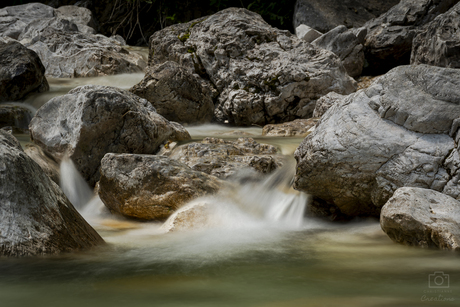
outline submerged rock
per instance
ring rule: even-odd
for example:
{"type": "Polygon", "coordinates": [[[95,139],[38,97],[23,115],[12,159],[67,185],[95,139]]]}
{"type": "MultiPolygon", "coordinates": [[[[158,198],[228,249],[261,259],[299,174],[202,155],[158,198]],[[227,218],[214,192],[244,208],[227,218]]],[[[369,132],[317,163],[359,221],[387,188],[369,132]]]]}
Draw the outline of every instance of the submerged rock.
{"type": "Polygon", "coordinates": [[[216,226],[220,223],[216,216],[212,214],[212,206],[210,203],[203,201],[195,201],[180,208],[170,216],[166,222],[161,226],[161,229],[167,232],[182,231],[187,231],[216,226]]]}
{"type": "Polygon", "coordinates": [[[180,123],[186,123],[193,124],[210,122],[214,113],[214,107],[213,96],[215,96],[215,91],[209,83],[207,83],[197,75],[192,73],[187,69],[174,62],[169,61],[162,64],[156,65],[148,70],[143,80],[138,84],[133,87],[130,91],[137,95],[150,101],[159,114],[170,120],[176,121],[180,123]]]}
{"type": "Polygon", "coordinates": [[[272,124],[264,126],[262,132],[262,136],[276,136],[287,137],[296,136],[300,137],[301,136],[305,136],[311,132],[311,130],[316,124],[318,120],[317,118],[311,118],[309,119],[298,119],[293,121],[280,124],[272,124]]]}
{"type": "Polygon", "coordinates": [[[7,101],[14,101],[22,99],[28,94],[34,92],[43,92],[49,90],[49,86],[45,76],[45,68],[40,59],[34,51],[26,48],[18,42],[11,41],[6,43],[0,41],[0,102],[7,101]]]}
{"type": "Polygon", "coordinates": [[[293,23],[295,28],[301,24],[307,25],[321,32],[325,33],[340,25],[344,25],[349,28],[353,28],[361,27],[367,21],[377,17],[387,11],[393,6],[399,3],[400,0],[391,0],[387,1],[373,0],[297,0],[295,6],[293,23]]]}
{"type": "Polygon", "coordinates": [[[431,22],[424,27],[415,37],[413,41],[413,45],[411,57],[411,64],[420,64],[420,63],[438,66],[454,68],[460,68],[460,3],[458,3],[447,12],[438,16],[431,22]]]}
{"type": "Polygon", "coordinates": [[[186,165],[166,157],[151,155],[121,154],[106,154],[102,160],[101,165],[101,178],[99,184],[99,196],[106,206],[112,211],[128,217],[146,220],[163,220],[169,217],[175,210],[195,198],[216,193],[223,183],[217,178],[198,171],[193,170],[186,165]]]}
{"type": "Polygon", "coordinates": [[[59,161],[67,155],[72,159],[78,170],[92,187],[99,179],[99,173],[100,161],[106,153],[135,153],[152,154],[156,152],[160,145],[170,140],[183,140],[191,138],[188,132],[179,124],[170,122],[157,113],[149,102],[131,93],[117,88],[105,86],[88,85],[75,88],[65,95],[53,98],[39,109],[30,124],[31,139],[47,153],[59,161]]]}
{"type": "Polygon", "coordinates": [[[311,117],[314,107],[314,102],[320,97],[332,91],[345,94],[353,92],[357,83],[347,75],[339,59],[333,53],[313,46],[299,39],[287,31],[282,31],[271,27],[257,14],[244,9],[228,8],[206,18],[201,18],[185,24],[173,25],[155,33],[150,39],[150,66],[170,61],[176,62],[214,84],[219,94],[214,115],[217,121],[238,125],[265,124],[276,123],[311,117]]]}
{"type": "Polygon", "coordinates": [[[0,256],[32,256],[65,252],[87,249],[104,243],[103,239],[96,232],[78,213],[57,185],[49,179],[38,165],[24,153],[18,141],[10,134],[0,130],[0,256]]]}
{"type": "Polygon", "coordinates": [[[338,207],[345,214],[351,216],[378,216],[381,208],[393,194],[395,190],[401,187],[418,187],[436,190],[456,198],[460,197],[459,176],[458,134],[460,111],[460,71],[424,65],[397,67],[378,79],[368,88],[344,97],[326,112],[318,123],[314,132],[308,135],[296,151],[295,156],[298,163],[295,181],[295,188],[308,193],[338,207]]]}
{"type": "Polygon", "coordinates": [[[170,155],[170,158],[175,159],[187,165],[193,169],[225,179],[236,173],[239,170],[248,168],[263,174],[270,173],[282,165],[282,157],[277,155],[277,150],[275,146],[264,144],[259,144],[251,138],[240,138],[235,141],[228,141],[221,139],[211,138],[207,137],[200,143],[191,143],[180,146],[174,149],[170,155]]]}
{"type": "Polygon", "coordinates": [[[460,251],[460,202],[447,195],[431,190],[416,188],[399,188],[385,205],[382,209],[380,220],[381,227],[386,234],[395,242],[407,245],[436,248],[460,251]]]}
{"type": "Polygon", "coordinates": [[[369,65],[367,69],[369,73],[374,75],[384,73],[396,66],[409,64],[413,39],[422,26],[430,22],[437,16],[445,12],[459,1],[457,0],[440,0],[436,1],[426,0],[401,0],[401,2],[393,7],[387,12],[379,17],[369,21],[364,25],[368,30],[365,43],[366,51],[366,59],[369,65]]]}

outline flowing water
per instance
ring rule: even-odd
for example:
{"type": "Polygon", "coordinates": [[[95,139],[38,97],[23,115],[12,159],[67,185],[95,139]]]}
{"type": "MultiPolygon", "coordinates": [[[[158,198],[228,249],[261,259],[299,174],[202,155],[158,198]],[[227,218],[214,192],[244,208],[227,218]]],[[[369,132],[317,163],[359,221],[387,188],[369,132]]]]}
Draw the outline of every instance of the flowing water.
{"type": "MultiPolygon", "coordinates": [[[[362,220],[344,224],[333,224],[303,217],[307,196],[290,188],[294,167],[292,155],[301,138],[262,138],[260,127],[234,128],[212,125],[187,128],[195,141],[210,136],[230,139],[245,136],[280,147],[281,153],[288,156],[287,167],[279,170],[260,182],[235,182],[237,188],[212,197],[200,199],[213,207],[211,220],[219,222],[196,229],[166,233],[161,223],[143,223],[111,216],[97,197],[90,200],[92,193],[82,180],[71,161],[64,161],[61,166],[62,188],[81,213],[106,241],[107,245],[87,252],[26,259],[0,259],[0,306],[209,306],[457,306],[460,299],[460,256],[451,252],[413,248],[395,244],[384,234],[376,220],[362,220]],[[435,278],[441,278],[443,287],[433,288],[435,278]]],[[[51,80],[51,93],[28,98],[37,108],[51,96],[64,93],[77,85],[88,83],[111,84],[117,82],[127,88],[143,76],[132,75],[101,78],[64,80],[51,80]]],[[[28,135],[19,135],[22,144],[28,142],[28,135]]]]}

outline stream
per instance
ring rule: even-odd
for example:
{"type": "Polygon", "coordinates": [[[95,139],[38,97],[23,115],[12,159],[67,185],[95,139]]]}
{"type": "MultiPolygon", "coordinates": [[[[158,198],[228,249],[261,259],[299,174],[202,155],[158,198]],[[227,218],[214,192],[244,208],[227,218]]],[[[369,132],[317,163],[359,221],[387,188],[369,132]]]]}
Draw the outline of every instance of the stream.
{"type": "MultiPolygon", "coordinates": [[[[239,128],[208,124],[187,128],[194,141],[200,141],[205,137],[217,137],[231,140],[240,137],[253,137],[256,141],[277,146],[287,158],[288,166],[258,183],[243,183],[230,198],[219,195],[204,199],[215,207],[214,215],[219,221],[219,226],[205,227],[188,231],[164,232],[161,223],[138,222],[111,216],[97,198],[91,199],[91,192],[82,182],[70,161],[63,162],[61,169],[63,189],[80,212],[108,244],[90,251],[56,256],[16,259],[0,258],[0,306],[100,306],[342,306],[457,306],[460,299],[460,256],[454,252],[422,249],[395,244],[383,233],[377,220],[355,220],[345,224],[331,223],[303,217],[307,196],[288,187],[296,166],[292,154],[303,138],[263,137],[260,127],[239,128]],[[444,278],[448,278],[448,288],[431,288],[435,272],[442,272],[444,278]]],[[[64,94],[76,86],[87,84],[111,85],[127,89],[141,80],[144,74],[133,74],[104,77],[72,79],[48,79],[51,87],[49,92],[28,97],[25,102],[37,109],[52,97],[64,94]]],[[[16,135],[23,145],[30,142],[29,135],[16,135]]]]}

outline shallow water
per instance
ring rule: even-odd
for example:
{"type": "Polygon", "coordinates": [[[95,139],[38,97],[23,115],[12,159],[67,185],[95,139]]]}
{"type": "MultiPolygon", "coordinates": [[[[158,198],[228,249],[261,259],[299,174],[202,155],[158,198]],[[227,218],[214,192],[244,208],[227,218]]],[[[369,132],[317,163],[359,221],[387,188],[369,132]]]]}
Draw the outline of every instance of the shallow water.
{"type": "MultiPolygon", "coordinates": [[[[395,244],[382,232],[377,220],[357,221],[347,224],[333,224],[310,219],[296,220],[285,215],[281,219],[279,211],[288,199],[301,200],[302,195],[267,180],[263,185],[242,186],[234,194],[205,199],[218,209],[216,215],[220,220],[220,226],[165,234],[160,223],[142,223],[110,216],[96,199],[89,205],[78,205],[82,214],[96,229],[108,244],[88,252],[26,259],[0,259],[0,306],[234,306],[457,306],[460,299],[460,257],[455,253],[415,248],[395,244]],[[441,288],[430,288],[433,284],[436,271],[443,271],[441,288]],[[426,301],[442,298],[455,301],[426,301]]],[[[231,128],[215,125],[187,127],[195,141],[208,136],[235,139],[241,136],[250,136],[261,142],[279,146],[282,153],[290,157],[302,138],[269,138],[261,136],[261,127],[231,128]]],[[[129,87],[121,75],[116,78],[97,78],[91,82],[108,84],[119,78],[125,87],[129,87]]],[[[88,79],[63,80],[63,92],[88,79]]],[[[22,144],[28,143],[28,135],[19,135],[22,144]]],[[[68,164],[64,172],[78,176],[68,164]]],[[[57,91],[59,82],[51,81],[52,87],[57,91]]]]}

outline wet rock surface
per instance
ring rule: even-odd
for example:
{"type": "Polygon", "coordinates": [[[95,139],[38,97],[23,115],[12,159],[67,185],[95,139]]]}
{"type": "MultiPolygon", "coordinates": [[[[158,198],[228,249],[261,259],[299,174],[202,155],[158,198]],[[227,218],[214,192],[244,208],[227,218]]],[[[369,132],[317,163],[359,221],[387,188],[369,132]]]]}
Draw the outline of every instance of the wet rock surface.
{"type": "Polygon", "coordinates": [[[383,230],[393,241],[406,245],[419,246],[427,248],[435,248],[460,251],[460,202],[447,195],[431,190],[416,188],[399,188],[381,210],[380,223],[383,230]]]}
{"type": "Polygon", "coordinates": [[[217,178],[192,169],[186,165],[170,158],[161,156],[149,155],[121,154],[107,154],[101,161],[101,179],[99,183],[99,196],[106,206],[112,211],[128,217],[146,220],[166,220],[174,211],[193,199],[202,196],[216,193],[223,183],[217,178]]]}
{"type": "Polygon", "coordinates": [[[274,136],[289,137],[296,136],[300,137],[301,136],[305,136],[310,133],[310,129],[314,127],[319,119],[316,118],[312,118],[308,119],[298,119],[293,121],[280,124],[273,124],[267,125],[263,127],[262,136],[274,136]]]}
{"type": "Polygon", "coordinates": [[[0,104],[0,128],[11,128],[14,133],[28,133],[28,127],[31,120],[33,116],[33,113],[31,109],[26,107],[15,104],[0,104]]]}
{"type": "Polygon", "coordinates": [[[152,154],[156,152],[160,145],[170,140],[178,141],[190,138],[189,134],[181,125],[167,120],[157,113],[151,104],[146,100],[126,91],[112,87],[91,85],[74,88],[66,95],[53,98],[38,110],[30,125],[31,139],[48,154],[60,161],[67,155],[72,159],[78,170],[92,187],[99,179],[99,171],[100,161],[106,153],[137,153],[152,154]]]}
{"type": "Polygon", "coordinates": [[[298,164],[295,182],[295,187],[338,207],[342,213],[351,216],[378,216],[381,208],[399,187],[419,187],[435,190],[456,198],[460,196],[458,166],[459,160],[457,144],[458,119],[460,115],[458,85],[460,81],[460,73],[456,70],[423,65],[398,67],[376,80],[370,87],[345,97],[334,105],[323,115],[314,132],[307,136],[295,153],[298,164]]]}
{"type": "Polygon", "coordinates": [[[10,134],[0,130],[0,197],[1,201],[0,210],[0,256],[31,256],[69,252],[87,249],[104,243],[103,239],[95,231],[78,213],[57,185],[53,182],[49,178],[37,164],[24,153],[18,141],[10,134]]]}
{"type": "Polygon", "coordinates": [[[290,121],[299,118],[311,118],[315,100],[332,91],[345,94],[353,92],[356,85],[355,81],[347,75],[339,59],[333,53],[313,46],[299,39],[287,31],[283,31],[270,27],[260,16],[245,9],[229,8],[210,16],[187,23],[169,27],[155,33],[150,39],[150,66],[173,60],[213,83],[219,94],[214,115],[217,121],[241,126],[255,124],[262,125],[290,121]]]}
{"type": "Polygon", "coordinates": [[[191,143],[176,147],[168,157],[175,159],[187,165],[193,169],[225,179],[244,169],[250,169],[259,173],[264,174],[270,173],[282,165],[283,161],[282,157],[277,156],[277,148],[271,145],[257,143],[251,138],[240,138],[235,141],[230,141],[209,137],[204,139],[201,143],[191,143]]]}
{"type": "Polygon", "coordinates": [[[148,100],[154,106],[158,113],[168,119],[181,123],[185,123],[194,124],[210,122],[213,117],[214,111],[214,105],[213,98],[217,94],[209,82],[206,82],[197,75],[175,62],[169,61],[150,68],[141,82],[133,87],[130,91],[139,96],[148,100]]]}
{"type": "Polygon", "coordinates": [[[14,101],[22,99],[28,94],[34,92],[43,92],[49,90],[49,86],[45,76],[45,68],[37,54],[33,51],[24,47],[19,43],[12,41],[5,43],[0,40],[0,102],[9,101],[14,101]]]}

